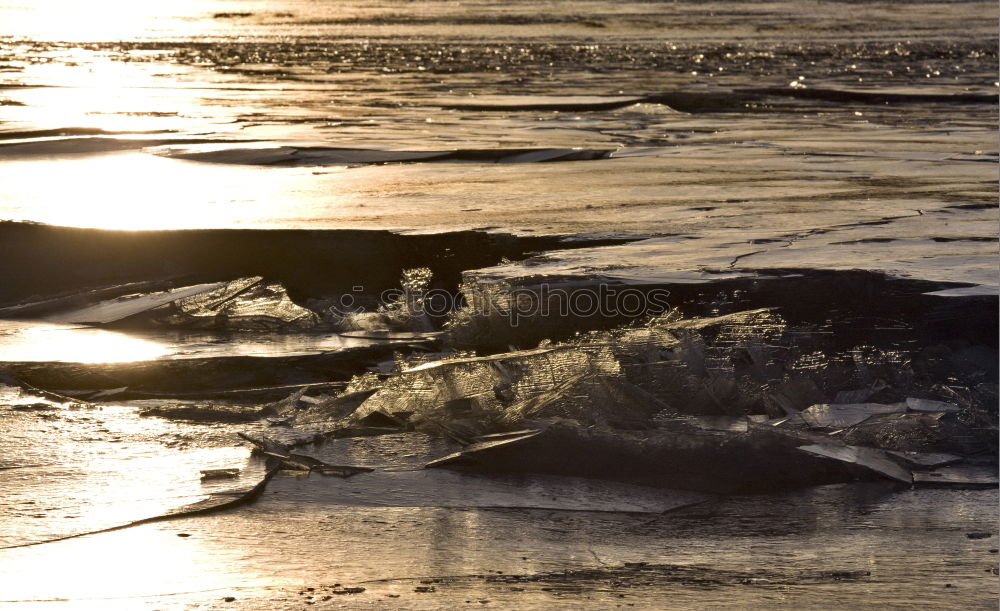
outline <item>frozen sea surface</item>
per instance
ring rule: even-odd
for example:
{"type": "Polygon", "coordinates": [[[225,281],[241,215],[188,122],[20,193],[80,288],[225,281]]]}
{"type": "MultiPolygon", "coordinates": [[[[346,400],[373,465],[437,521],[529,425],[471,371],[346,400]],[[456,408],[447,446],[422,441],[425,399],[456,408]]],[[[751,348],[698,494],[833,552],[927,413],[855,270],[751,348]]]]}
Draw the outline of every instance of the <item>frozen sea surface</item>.
{"type": "MultiPolygon", "coordinates": [[[[2,296],[0,307],[123,282],[159,281],[186,270],[167,256],[157,277],[111,278],[163,242],[108,253],[96,274],[90,256],[104,229],[318,230],[310,244],[342,241],[340,230],[387,230],[412,236],[468,229],[503,235],[628,240],[589,248],[525,247],[448,268],[453,275],[528,284],[547,278],[700,285],[741,278],[793,278],[814,270],[868,270],[959,301],[997,294],[997,5],[989,2],[432,2],[185,0],[167,3],[43,1],[4,2],[0,21],[0,219],[96,229],[60,243],[28,269],[17,239],[0,242],[0,278],[87,276],[89,283],[2,296]]],[[[900,490],[879,484],[825,486],[785,494],[704,500],[622,484],[548,478],[468,480],[451,473],[425,474],[417,465],[455,449],[446,440],[398,441],[391,438],[334,441],[323,456],[380,468],[370,480],[277,475],[256,504],[222,513],[0,551],[0,606],[19,608],[212,608],[232,604],[262,609],[330,606],[436,608],[468,605],[536,608],[593,606],[774,608],[897,606],[996,608],[996,491],[900,490]]],[[[5,388],[0,395],[0,530],[4,547],[28,544],[114,527],[234,492],[263,473],[235,438],[236,425],[186,423],[136,415],[146,403],[121,401],[76,407],[5,388]],[[200,482],[200,469],[242,468],[238,481],[200,482]]],[[[232,333],[122,330],[39,321],[0,321],[0,359],[55,369],[65,379],[110,375],[106,388],[122,386],[107,369],[88,369],[88,362],[267,357],[297,358],[370,346],[371,340],[319,333],[232,333]]],[[[374,272],[356,261],[431,250],[426,242],[408,251],[380,238],[378,253],[349,245],[339,253],[359,275],[337,281],[368,285],[374,272]]],[[[287,434],[262,422],[240,430],[287,434]]],[[[470,258],[486,249],[468,245],[457,253],[470,258]]]]}
{"type": "Polygon", "coordinates": [[[56,2],[4,5],[0,18],[9,28],[0,44],[0,218],[89,227],[134,228],[271,227],[390,229],[407,233],[479,228],[520,233],[578,234],[600,232],[670,238],[572,260],[552,272],[603,270],[614,262],[618,275],[672,277],[711,272],[803,267],[876,269],[897,276],[980,285],[995,295],[997,116],[995,6],[985,2],[745,3],[449,3],[237,2],[181,2],[154,8],[103,2],[83,10],[56,2]]]}
{"type": "MultiPolygon", "coordinates": [[[[502,607],[543,608],[584,605],[690,608],[819,607],[834,599],[847,607],[912,604],[915,595],[931,607],[987,608],[996,601],[996,490],[903,490],[888,484],[844,484],[773,495],[719,498],[590,480],[544,476],[468,476],[421,468],[424,460],[449,451],[450,442],[411,434],[335,441],[305,450],[326,460],[377,467],[378,472],[345,479],[280,472],[255,504],[222,513],[137,526],[125,530],[0,551],[3,566],[1,602],[16,608],[170,609],[213,608],[233,596],[241,608],[364,607],[442,608],[485,600],[502,607]],[[344,586],[366,588],[360,594],[343,594],[344,586]],[[979,531],[991,535],[977,540],[966,535],[979,531]]],[[[235,446],[232,425],[196,425],[135,416],[136,404],[109,404],[97,409],[16,409],[24,403],[7,392],[1,417],[9,434],[3,468],[5,548],[113,526],[221,494],[261,475],[244,448],[235,446]],[[242,468],[239,480],[198,481],[199,469],[242,468]]]]}

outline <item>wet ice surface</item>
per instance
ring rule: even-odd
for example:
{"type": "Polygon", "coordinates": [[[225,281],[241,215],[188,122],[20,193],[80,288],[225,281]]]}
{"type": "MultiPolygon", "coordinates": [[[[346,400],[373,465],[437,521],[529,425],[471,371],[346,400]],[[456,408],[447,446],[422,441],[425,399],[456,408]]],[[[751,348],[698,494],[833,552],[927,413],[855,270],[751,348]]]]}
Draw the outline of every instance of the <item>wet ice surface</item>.
{"type": "MultiPolygon", "coordinates": [[[[627,282],[697,283],[815,269],[882,271],[894,277],[958,284],[939,295],[996,294],[996,5],[987,2],[837,4],[698,2],[364,3],[222,0],[149,5],[7,2],[0,10],[0,150],[0,217],[82,227],[391,229],[415,234],[475,228],[524,234],[615,234],[649,239],[619,246],[563,251],[474,272],[473,276],[528,284],[544,277],[602,277],[627,282]]],[[[391,441],[345,439],[311,451],[321,458],[380,467],[375,474],[348,479],[279,475],[255,506],[2,553],[1,601],[71,599],[77,607],[133,609],[213,605],[232,595],[245,607],[301,608],[310,595],[317,603],[430,608],[479,602],[524,607],[634,604],[683,608],[911,604],[975,607],[996,605],[996,539],[970,540],[966,532],[995,532],[997,491],[894,490],[879,486],[839,485],[777,495],[724,499],[662,516],[554,511],[564,504],[627,512],[674,505],[682,497],[567,478],[477,477],[415,467],[457,449],[448,441],[398,449],[391,441]],[[609,570],[636,561],[702,566],[707,574],[651,569],[623,575],[609,570]],[[368,588],[357,595],[302,590],[336,583],[368,588]],[[599,569],[597,576],[559,576],[565,569],[599,569]],[[522,502],[548,510],[483,509],[522,502]],[[525,580],[482,579],[497,572],[526,576],[525,580]]],[[[135,405],[72,409],[27,399],[22,410],[0,405],[5,434],[0,481],[0,532],[5,546],[104,528],[177,508],[233,482],[200,483],[201,468],[249,467],[232,425],[183,423],[135,416],[135,405]]],[[[371,340],[318,333],[135,331],[18,321],[0,327],[0,360],[63,361],[62,376],[87,361],[307,355],[368,345],[371,340]]]]}
{"type": "Polygon", "coordinates": [[[6,432],[5,450],[0,471],[4,502],[4,534],[0,543],[3,547],[40,542],[104,529],[163,514],[177,508],[205,500],[211,495],[240,487],[235,481],[200,482],[200,469],[240,467],[242,484],[260,479],[263,465],[249,461],[249,451],[210,431],[178,432],[176,427],[155,419],[138,419],[131,409],[110,406],[64,405],[18,396],[16,390],[4,387],[5,395],[14,395],[4,402],[1,418],[6,432]]]}
{"type": "MultiPolygon", "coordinates": [[[[480,228],[527,233],[594,233],[672,236],[614,252],[579,253],[532,273],[599,273],[624,278],[707,278],[706,273],[738,274],[789,266],[874,269],[899,276],[982,285],[995,294],[991,263],[995,257],[995,105],[833,103],[766,98],[759,109],[692,114],[649,102],[612,110],[442,110],[441,87],[458,87],[449,76],[371,75],[393,93],[379,93],[356,79],[335,85],[263,84],[250,72],[251,91],[231,90],[209,68],[186,68],[210,90],[193,89],[186,101],[210,119],[185,117],[174,123],[139,116],[136,126],[180,132],[139,136],[76,135],[26,139],[13,132],[1,150],[2,216],[57,224],[130,228],[253,227],[357,228],[428,232],[480,228]],[[45,180],[53,172],[66,180],[45,180]]],[[[14,119],[37,104],[47,113],[78,98],[77,90],[8,89],[28,107],[4,107],[4,115],[14,119]]],[[[551,86],[571,89],[563,100],[569,104],[585,91],[609,92],[608,84],[581,78],[551,86]]],[[[645,93],[650,85],[641,74],[623,74],[614,91],[645,93]]],[[[961,95],[968,87],[960,84],[908,87],[907,92],[961,95]]],[[[706,82],[708,99],[730,99],[731,85],[706,82]]],[[[139,114],[175,104],[142,97],[134,103],[139,114]]],[[[504,79],[477,77],[476,93],[504,86],[504,79]]],[[[675,76],[657,89],[692,89],[689,79],[675,76]]],[[[43,127],[59,129],[94,123],[115,128],[88,115],[83,123],[43,127]]],[[[521,101],[526,108],[553,98],[526,96],[521,101]]],[[[141,73],[136,78],[152,79],[153,93],[169,85],[141,73]]],[[[476,99],[456,89],[451,104],[476,99]]],[[[121,83],[108,86],[105,96],[117,95],[121,83]]],[[[899,71],[900,57],[884,66],[899,71]]],[[[174,76],[174,65],[156,65],[174,76]]]]}
{"type": "MultiPolygon", "coordinates": [[[[346,479],[280,472],[257,502],[243,508],[32,547],[1,550],[3,602],[22,602],[18,609],[70,604],[83,608],[193,608],[235,597],[242,608],[300,608],[306,603],[435,608],[489,600],[490,604],[533,608],[566,605],[659,605],[666,599],[675,608],[801,606],[820,605],[834,597],[846,606],[911,603],[916,592],[929,606],[987,606],[995,599],[996,491],[905,490],[882,484],[833,485],[782,494],[711,499],[615,484],[539,476],[486,478],[423,470],[422,462],[455,446],[448,441],[410,434],[334,441],[301,449],[325,460],[373,466],[380,470],[346,479]],[[612,494],[604,511],[560,511],[576,491],[592,504],[602,487],[612,494]],[[514,505],[534,503],[542,509],[497,509],[512,498],[501,490],[515,483],[523,490],[514,505]],[[338,594],[345,587],[364,587],[359,594],[338,594]],[[967,535],[978,531],[991,535],[977,540],[967,535]],[[671,502],[679,509],[659,515],[671,502]]],[[[5,403],[35,406],[35,411],[4,409],[11,447],[0,476],[4,491],[4,546],[107,526],[116,519],[171,507],[233,483],[197,481],[200,468],[246,467],[246,448],[235,446],[232,426],[185,424],[135,416],[129,408],[45,409],[7,390],[5,403]],[[59,495],[30,496],[35,486],[57,487],[59,495]]]]}
{"type": "Polygon", "coordinates": [[[225,597],[234,597],[240,608],[302,608],[309,600],[321,608],[343,605],[419,608],[453,607],[488,599],[491,606],[530,608],[615,605],[660,606],[668,599],[672,608],[757,608],[821,606],[834,598],[846,606],[911,604],[916,593],[928,607],[987,607],[995,600],[995,521],[989,515],[997,501],[996,491],[943,492],[931,490],[895,492],[880,486],[831,486],[778,496],[727,499],[659,517],[575,512],[318,505],[290,494],[304,485],[324,486],[328,483],[283,477],[257,504],[242,510],[54,544],[50,549],[5,550],[4,600],[51,600],[59,598],[106,608],[194,608],[198,605],[221,605],[225,597]],[[684,567],[623,569],[625,561],[684,567]],[[337,594],[344,586],[366,588],[360,595],[337,594]],[[985,540],[968,539],[967,532],[994,532],[985,540]],[[81,560],[100,553],[100,566],[81,560]],[[40,584],[32,575],[59,575],[40,584]],[[586,571],[580,578],[562,571],[586,571]]]}
{"type": "Polygon", "coordinates": [[[255,357],[281,357],[315,355],[389,343],[393,340],[346,337],[336,333],[219,333],[165,330],[141,332],[124,332],[86,326],[26,321],[0,321],[0,351],[3,361],[30,362],[109,363],[165,359],[169,360],[248,356],[255,357]]]}
{"type": "MultiPolygon", "coordinates": [[[[295,608],[310,600],[335,605],[340,596],[363,596],[351,604],[391,604],[397,594],[409,606],[433,608],[481,600],[519,606],[623,602],[654,606],[669,598],[681,607],[819,604],[833,595],[851,604],[904,603],[918,594],[938,604],[986,605],[994,595],[990,540],[995,536],[995,490],[938,492],[862,484],[809,488],[793,493],[727,498],[576,477],[524,474],[474,474],[421,468],[427,461],[453,452],[458,444],[436,436],[410,433],[373,437],[339,438],[297,450],[327,462],[376,468],[347,479],[281,471],[255,504],[221,514],[129,529],[129,538],[115,532],[28,548],[0,550],[17,568],[4,592],[14,600],[67,598],[81,604],[161,607],[209,604],[234,595],[244,607],[295,608]],[[22,579],[43,564],[59,567],[95,550],[145,557],[147,572],[123,585],[77,569],[56,583],[22,579]],[[342,587],[364,587],[366,591],[349,595],[342,587]],[[199,542],[181,549],[178,540],[199,542]]],[[[234,447],[236,429],[267,435],[284,442],[304,441],[331,427],[330,421],[304,419],[293,426],[196,424],[138,417],[132,409],[160,403],[156,400],[66,408],[7,390],[6,428],[16,433],[0,480],[13,506],[3,517],[8,546],[36,542],[117,525],[191,503],[210,490],[196,480],[201,469],[242,467],[252,477],[244,449],[234,447]],[[116,499],[113,511],[104,508],[107,498],[116,499]]],[[[571,348],[539,349],[490,358],[466,358],[411,367],[398,384],[367,398],[386,411],[394,396],[421,395],[428,405],[402,404],[420,411],[433,411],[436,403],[455,404],[435,386],[443,385],[461,398],[491,387],[476,370],[491,364],[527,396],[558,384],[555,377],[589,365],[612,377],[618,370],[604,346],[588,359],[571,348]],[[433,378],[420,385],[405,381],[430,372],[433,378]],[[527,366],[533,361],[551,361],[549,367],[527,366]]],[[[709,366],[727,368],[726,348],[740,344],[740,321],[748,317],[771,344],[778,344],[787,326],[766,310],[724,317],[718,345],[702,346],[709,366]]],[[[639,357],[669,338],[663,330],[639,328],[620,332],[618,351],[639,357]]],[[[951,404],[924,399],[903,402],[909,408],[955,410],[951,404]]],[[[710,328],[720,322],[697,320],[676,322],[677,328],[710,328]]],[[[112,561],[117,575],[134,573],[112,561]]],[[[581,397],[569,407],[586,406],[581,397]]]]}

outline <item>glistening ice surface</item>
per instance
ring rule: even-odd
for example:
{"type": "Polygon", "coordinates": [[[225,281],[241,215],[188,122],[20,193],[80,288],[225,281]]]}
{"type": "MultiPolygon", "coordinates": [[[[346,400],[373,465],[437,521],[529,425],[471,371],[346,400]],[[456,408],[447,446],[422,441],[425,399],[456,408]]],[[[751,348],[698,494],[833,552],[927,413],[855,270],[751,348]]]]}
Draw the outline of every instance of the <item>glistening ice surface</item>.
{"type": "MultiPolygon", "coordinates": [[[[53,2],[5,5],[0,16],[9,27],[0,49],[3,114],[0,217],[88,227],[348,227],[427,231],[466,228],[552,233],[607,232],[673,237],[624,255],[619,274],[670,277],[700,269],[788,267],[788,260],[808,266],[879,268],[901,276],[995,286],[991,263],[995,253],[996,6],[982,2],[750,3],[496,3],[188,2],[153,8],[106,1],[86,8],[53,2]]],[[[570,263],[572,270],[608,267],[599,257],[570,263]]]]}
{"type": "MultiPolygon", "coordinates": [[[[883,481],[838,483],[740,497],[558,473],[470,473],[422,466],[462,449],[482,423],[460,415],[422,431],[366,437],[376,425],[309,445],[359,404],[429,411],[513,404],[526,414],[601,417],[609,396],[636,408],[688,410],[682,424],[735,438],[761,424],[807,428],[763,412],[786,400],[811,415],[837,403],[852,413],[886,412],[847,429],[807,433],[902,451],[951,425],[955,432],[931,458],[995,472],[997,196],[997,4],[983,1],[751,2],[188,0],[165,2],[7,0],[0,10],[0,219],[82,229],[0,226],[0,342],[0,469],[0,606],[16,609],[587,608],[861,608],[865,607],[996,608],[997,489],[908,488],[883,481]],[[588,319],[532,320],[514,330],[472,316],[450,330],[467,351],[512,353],[499,365],[437,350],[442,320],[410,320],[401,332],[373,300],[408,268],[433,268],[435,286],[456,295],[461,287],[615,282],[670,287],[670,304],[697,318],[752,307],[779,307],[713,342],[694,335],[658,336],[610,359],[604,346],[594,370],[525,367],[515,386],[499,384],[523,350],[604,325],[588,319]],[[377,469],[347,478],[279,471],[252,504],[90,535],[85,534],[241,499],[270,472],[235,433],[274,437],[326,462],[377,469]],[[347,336],[323,314],[346,294],[362,307],[347,336]],[[178,294],[197,296],[206,283],[233,283],[201,309],[173,303],[178,294]],[[389,373],[448,358],[455,378],[389,373]],[[99,230],[233,229],[233,233],[109,234],[99,230]],[[200,478],[211,469],[239,469],[236,477],[200,478]],[[992,421],[968,420],[988,403],[992,421]],[[932,416],[907,407],[935,400],[932,416]],[[307,394],[280,401],[305,384],[307,394]]],[[[807,458],[792,453],[790,479],[807,458]]],[[[628,434],[645,444],[656,429],[628,434]]]]}

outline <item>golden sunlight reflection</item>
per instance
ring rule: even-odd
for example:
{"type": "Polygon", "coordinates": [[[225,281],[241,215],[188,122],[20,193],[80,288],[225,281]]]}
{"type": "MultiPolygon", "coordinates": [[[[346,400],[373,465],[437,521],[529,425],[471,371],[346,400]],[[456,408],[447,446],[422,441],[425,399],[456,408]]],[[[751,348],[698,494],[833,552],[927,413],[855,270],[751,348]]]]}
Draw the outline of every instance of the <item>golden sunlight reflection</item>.
{"type": "Polygon", "coordinates": [[[240,572],[225,570],[226,560],[238,561],[234,553],[203,537],[178,537],[175,524],[143,526],[39,547],[0,552],[4,569],[0,578],[1,598],[5,601],[49,601],[62,598],[75,609],[99,610],[144,608],[142,598],[238,587],[270,585],[263,577],[249,572],[245,565],[240,572]]]}
{"type": "Polygon", "coordinates": [[[40,222],[57,225],[114,229],[174,229],[287,225],[293,222],[301,225],[348,213],[356,207],[357,191],[362,181],[373,179],[369,173],[346,173],[339,169],[328,169],[321,180],[315,180],[312,168],[265,168],[174,160],[139,151],[89,155],[25,156],[0,162],[0,206],[6,219],[40,222]],[[280,216],[276,216],[276,203],[281,203],[280,216]]]}
{"type": "Polygon", "coordinates": [[[154,342],[129,336],[118,332],[81,326],[19,321],[0,321],[0,355],[6,361],[54,361],[87,363],[126,362],[155,359],[168,353],[166,346],[154,342]]]}
{"type": "MultiPolygon", "coordinates": [[[[72,601],[73,609],[137,608],[137,599],[244,586],[263,585],[261,576],[241,562],[241,548],[208,536],[195,525],[187,526],[194,535],[178,538],[184,522],[170,521],[17,549],[0,549],[0,606],[6,602],[51,601],[57,599],[72,601]]],[[[78,463],[65,468],[61,477],[33,477],[29,470],[18,481],[9,501],[17,507],[19,497],[48,508],[41,521],[18,511],[0,516],[0,523],[7,532],[16,531],[27,540],[38,540],[107,528],[158,515],[217,494],[226,502],[235,489],[245,489],[263,477],[263,462],[248,460],[248,449],[241,447],[214,447],[157,455],[161,448],[142,443],[116,445],[114,454],[109,456],[104,445],[90,443],[75,454],[78,463]],[[240,480],[201,481],[200,469],[241,468],[240,480]]],[[[102,410],[108,428],[143,436],[158,433],[159,419],[135,419],[130,409],[118,414],[114,405],[102,410]]],[[[176,430],[171,424],[163,432],[176,430]]]]}
{"type": "MultiPolygon", "coordinates": [[[[212,493],[225,495],[225,500],[230,500],[233,489],[250,486],[245,482],[263,476],[263,472],[247,463],[247,452],[243,447],[204,448],[163,456],[140,455],[107,457],[102,455],[89,457],[88,477],[107,482],[93,498],[87,498],[91,493],[81,491],[69,492],[68,497],[83,500],[83,506],[77,509],[86,529],[91,530],[124,524],[169,512],[180,507],[207,500],[212,493]],[[237,468],[242,470],[243,476],[237,480],[200,481],[200,469],[237,468]]],[[[134,432],[139,434],[149,431],[146,423],[124,419],[108,424],[124,433],[134,432]]]]}
{"type": "MultiPolygon", "coordinates": [[[[227,210],[226,176],[211,166],[201,167],[197,164],[185,164],[141,153],[120,153],[79,158],[50,159],[44,164],[35,159],[10,161],[0,165],[0,176],[9,176],[11,180],[3,180],[11,189],[8,194],[19,190],[25,219],[60,225],[117,229],[159,229],[225,226],[246,210],[227,210]],[[53,173],[59,176],[58,181],[49,178],[53,173]]],[[[233,192],[240,192],[235,184],[233,192]]]]}
{"type": "Polygon", "coordinates": [[[76,41],[111,40],[126,40],[141,36],[147,36],[165,28],[172,21],[181,21],[204,14],[206,7],[205,0],[173,0],[169,2],[137,2],[133,0],[92,0],[88,2],[69,0],[13,0],[4,4],[5,29],[24,35],[47,40],[76,41]]]}
{"type": "MultiPolygon", "coordinates": [[[[130,76],[109,74],[110,67],[102,67],[86,73],[93,80],[87,84],[53,91],[41,88],[21,92],[19,99],[25,106],[8,113],[12,118],[20,119],[23,123],[59,127],[70,127],[99,128],[112,132],[131,131],[135,132],[171,129],[176,122],[175,113],[189,109],[172,100],[169,105],[158,102],[154,96],[164,94],[156,90],[127,88],[117,80],[130,76]]],[[[50,79],[55,82],[59,80],[57,76],[50,79]]],[[[66,69],[66,74],[77,74],[66,69]]]]}
{"type": "Polygon", "coordinates": [[[165,73],[162,64],[142,62],[122,62],[101,52],[73,49],[58,52],[49,63],[31,66],[22,76],[28,87],[19,90],[16,97],[21,106],[6,108],[4,114],[8,121],[30,127],[78,127],[99,128],[110,131],[158,131],[197,128],[206,120],[213,122],[213,131],[226,131],[226,122],[232,119],[230,112],[241,112],[240,104],[227,103],[225,109],[205,100],[206,96],[218,92],[207,88],[204,71],[196,67],[174,66],[165,73]]]}

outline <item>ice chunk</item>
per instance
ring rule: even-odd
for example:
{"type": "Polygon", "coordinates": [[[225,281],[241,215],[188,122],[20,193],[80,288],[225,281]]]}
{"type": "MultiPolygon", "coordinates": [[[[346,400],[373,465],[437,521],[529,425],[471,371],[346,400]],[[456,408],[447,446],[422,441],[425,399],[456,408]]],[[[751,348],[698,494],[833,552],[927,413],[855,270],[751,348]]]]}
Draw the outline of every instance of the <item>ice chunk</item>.
{"type": "Polygon", "coordinates": [[[526,435],[536,433],[539,429],[520,429],[520,430],[495,433],[479,436],[473,439],[472,442],[477,443],[517,438],[526,435]]]}
{"type": "Polygon", "coordinates": [[[907,412],[901,413],[878,414],[843,431],[842,438],[846,443],[878,447],[889,450],[946,452],[967,455],[989,450],[996,442],[996,434],[980,427],[969,426],[947,412],[907,412]]]}
{"type": "Polygon", "coordinates": [[[720,431],[740,433],[749,431],[750,421],[745,417],[715,416],[698,416],[691,419],[692,423],[705,430],[720,431]]]}
{"type": "Polygon", "coordinates": [[[487,357],[458,358],[426,363],[410,368],[391,378],[371,397],[358,408],[355,417],[362,418],[375,411],[390,414],[412,412],[417,420],[428,418],[442,420],[468,416],[480,422],[511,420],[510,415],[516,413],[534,413],[539,405],[524,403],[533,397],[553,390],[572,379],[589,376],[620,376],[620,366],[607,347],[581,347],[565,346],[503,353],[487,357]],[[518,406],[515,411],[509,411],[514,404],[518,406]]]}
{"type": "Polygon", "coordinates": [[[782,410],[786,415],[793,415],[810,405],[823,403],[826,399],[822,392],[810,378],[803,376],[791,377],[780,384],[768,397],[769,401],[778,408],[774,411],[780,414],[782,410]]]}
{"type": "Polygon", "coordinates": [[[315,313],[294,303],[283,286],[277,283],[265,283],[261,277],[249,277],[215,285],[211,290],[203,291],[181,299],[177,299],[158,308],[121,321],[122,326],[143,326],[148,325],[208,329],[245,330],[283,330],[312,328],[318,324],[319,318],[315,313]]]}
{"type": "Polygon", "coordinates": [[[253,445],[256,452],[277,460],[281,469],[296,470],[311,472],[315,471],[324,475],[330,475],[345,478],[361,473],[374,472],[374,468],[350,466],[332,465],[310,456],[292,453],[288,447],[266,437],[257,438],[238,432],[239,437],[249,442],[253,445]]]}
{"type": "Polygon", "coordinates": [[[202,481],[206,481],[220,479],[231,479],[239,477],[240,469],[236,468],[225,468],[221,469],[206,469],[200,471],[202,481]]]}
{"type": "Polygon", "coordinates": [[[295,418],[297,423],[332,421],[340,420],[349,416],[366,400],[377,390],[369,389],[355,392],[348,392],[335,397],[324,400],[311,406],[295,418]]]}
{"type": "Polygon", "coordinates": [[[925,469],[945,466],[962,461],[962,457],[954,454],[939,452],[908,452],[888,450],[887,454],[901,461],[907,466],[918,469],[924,468],[925,469]]]}
{"type": "Polygon", "coordinates": [[[427,463],[425,467],[430,468],[459,464],[467,462],[476,462],[478,453],[486,453],[500,447],[508,447],[521,445],[539,435],[542,430],[523,430],[518,432],[497,434],[479,437],[477,442],[468,445],[462,450],[427,463]]]}
{"type": "Polygon", "coordinates": [[[261,413],[271,416],[280,415],[285,415],[295,412],[309,387],[303,386],[295,391],[286,398],[267,404],[260,409],[261,413]]]}
{"type": "Polygon", "coordinates": [[[934,400],[908,397],[905,403],[909,410],[920,412],[955,412],[959,411],[959,406],[953,403],[934,400]]]}
{"type": "Polygon", "coordinates": [[[887,478],[909,484],[913,483],[913,475],[888,457],[885,452],[877,449],[845,445],[821,444],[813,444],[799,447],[800,450],[809,454],[828,458],[838,461],[858,466],[887,478]]]}
{"type": "Polygon", "coordinates": [[[531,397],[506,409],[505,419],[513,424],[530,419],[567,418],[586,425],[606,425],[618,428],[649,428],[653,414],[670,408],[648,393],[618,377],[594,375],[581,375],[572,378],[553,388],[531,397]]]}
{"type": "Polygon", "coordinates": [[[887,404],[865,403],[858,404],[820,404],[814,405],[801,412],[800,416],[807,425],[813,428],[844,428],[858,424],[877,414],[888,413],[898,413],[906,411],[906,403],[887,404]]]}
{"type": "Polygon", "coordinates": [[[612,342],[614,355],[621,361],[629,381],[676,409],[688,414],[741,416],[750,413],[762,413],[769,404],[774,404],[772,416],[784,415],[787,410],[795,411],[827,399],[808,378],[787,377],[768,354],[771,346],[780,344],[785,322],[770,309],[763,308],[714,317],[678,320],[673,313],[654,319],[647,326],[622,332],[612,342]],[[767,396],[761,382],[774,381],[773,400],[767,396]]]}
{"type": "Polygon", "coordinates": [[[104,301],[81,308],[52,314],[45,317],[48,322],[91,324],[108,324],[180,300],[220,289],[227,283],[209,283],[144,294],[128,295],[104,301]]]}
{"type": "Polygon", "coordinates": [[[790,415],[765,421],[765,424],[774,427],[788,427],[805,426],[805,422],[800,413],[796,413],[790,415]]]}

